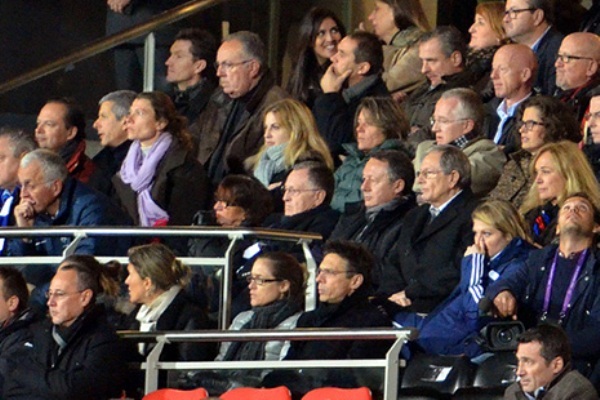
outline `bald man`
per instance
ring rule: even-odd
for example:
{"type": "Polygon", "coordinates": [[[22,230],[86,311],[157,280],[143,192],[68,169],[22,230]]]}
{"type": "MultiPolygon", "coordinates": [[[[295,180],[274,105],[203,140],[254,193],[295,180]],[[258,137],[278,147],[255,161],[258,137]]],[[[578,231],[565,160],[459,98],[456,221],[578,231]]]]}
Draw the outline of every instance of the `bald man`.
{"type": "Polygon", "coordinates": [[[600,36],[587,32],[576,32],[565,37],[561,43],[555,64],[556,70],[556,84],[558,88],[555,95],[563,101],[573,107],[579,120],[582,119],[589,105],[590,98],[600,93],[600,76],[599,72],[600,52],[600,36]]]}
{"type": "Polygon", "coordinates": [[[494,111],[498,122],[497,126],[492,126],[488,132],[488,137],[497,144],[503,147],[506,154],[516,151],[518,130],[516,126],[515,116],[519,105],[532,94],[538,68],[537,57],[529,46],[521,44],[509,44],[498,49],[493,58],[491,75],[496,99],[491,102],[491,107],[496,107],[494,111]]]}

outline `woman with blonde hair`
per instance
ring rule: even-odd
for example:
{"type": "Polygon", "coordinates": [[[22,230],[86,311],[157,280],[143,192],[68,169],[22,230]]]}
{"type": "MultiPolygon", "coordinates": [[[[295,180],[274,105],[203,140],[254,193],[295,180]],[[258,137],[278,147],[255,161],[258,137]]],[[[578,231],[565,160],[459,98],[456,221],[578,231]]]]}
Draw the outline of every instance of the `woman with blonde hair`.
{"type": "Polygon", "coordinates": [[[551,243],[556,234],[559,206],[569,194],[579,192],[587,193],[594,205],[600,208],[600,189],[592,169],[586,157],[576,144],[567,141],[547,144],[540,148],[534,157],[530,165],[530,174],[535,177],[534,181],[527,194],[520,210],[531,228],[534,240],[537,244],[544,246],[551,243]]]}
{"type": "MultiPolygon", "coordinates": [[[[183,289],[188,284],[191,273],[190,268],[177,259],[171,250],[163,244],[154,243],[134,247],[129,250],[128,276],[125,281],[129,292],[130,302],[139,305],[131,314],[133,320],[130,325],[130,329],[143,331],[189,331],[209,328],[209,321],[204,311],[189,301],[183,289]]],[[[176,361],[209,360],[214,354],[213,344],[187,343],[174,343],[166,345],[161,355],[161,360],[176,361]]],[[[151,346],[144,344],[139,344],[138,349],[143,356],[147,355],[151,346]]]]}
{"type": "Polygon", "coordinates": [[[452,355],[465,354],[471,358],[481,354],[482,350],[475,339],[485,323],[489,322],[479,316],[479,304],[487,287],[501,277],[518,269],[525,263],[529,253],[533,248],[526,223],[515,207],[511,203],[501,200],[488,200],[477,207],[472,214],[474,238],[473,245],[467,248],[461,264],[461,281],[449,298],[425,318],[410,314],[398,314],[395,319],[397,324],[417,327],[420,332],[417,342],[419,349],[428,353],[452,355]]]}

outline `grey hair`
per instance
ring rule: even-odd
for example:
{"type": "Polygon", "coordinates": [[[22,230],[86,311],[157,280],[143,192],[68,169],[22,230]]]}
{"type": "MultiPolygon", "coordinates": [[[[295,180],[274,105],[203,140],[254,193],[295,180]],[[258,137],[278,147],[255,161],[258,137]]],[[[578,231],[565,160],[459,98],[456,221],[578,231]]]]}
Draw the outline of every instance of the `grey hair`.
{"type": "Polygon", "coordinates": [[[68,176],[68,170],[62,158],[56,153],[46,149],[38,149],[28,153],[21,159],[20,168],[26,168],[33,162],[38,162],[44,177],[45,183],[49,183],[58,180],[64,182],[68,176]]]}
{"type": "Polygon", "coordinates": [[[8,138],[8,146],[13,156],[17,158],[21,156],[22,154],[31,152],[37,148],[33,135],[28,133],[23,130],[9,127],[0,128],[0,138],[8,138]]]}
{"type": "Polygon", "coordinates": [[[224,38],[223,42],[238,41],[242,46],[246,57],[256,59],[260,66],[261,73],[266,63],[266,54],[264,42],[261,39],[258,34],[248,31],[239,31],[229,35],[224,38]]]}
{"type": "Polygon", "coordinates": [[[457,182],[457,186],[462,189],[470,187],[471,183],[471,165],[469,160],[462,150],[450,145],[435,145],[426,152],[426,155],[437,152],[441,153],[440,162],[440,168],[446,176],[455,170],[459,175],[459,181],[457,182]]]}
{"type": "Polygon", "coordinates": [[[458,100],[458,106],[453,111],[455,118],[464,118],[473,120],[475,124],[474,131],[479,132],[483,123],[485,113],[483,104],[479,95],[474,90],[467,88],[456,88],[445,91],[440,98],[447,100],[451,98],[454,98],[458,100]]]}
{"type": "Polygon", "coordinates": [[[424,34],[420,39],[420,43],[424,43],[434,39],[438,39],[443,53],[446,57],[450,57],[456,50],[462,55],[462,64],[465,64],[467,52],[467,45],[461,32],[456,28],[452,26],[440,26],[429,32],[424,34]]]}
{"type": "Polygon", "coordinates": [[[102,97],[98,103],[100,105],[105,102],[109,101],[113,102],[111,110],[115,116],[118,121],[120,121],[129,114],[129,110],[131,105],[133,101],[137,95],[134,91],[126,90],[117,90],[109,93],[102,97]]]}

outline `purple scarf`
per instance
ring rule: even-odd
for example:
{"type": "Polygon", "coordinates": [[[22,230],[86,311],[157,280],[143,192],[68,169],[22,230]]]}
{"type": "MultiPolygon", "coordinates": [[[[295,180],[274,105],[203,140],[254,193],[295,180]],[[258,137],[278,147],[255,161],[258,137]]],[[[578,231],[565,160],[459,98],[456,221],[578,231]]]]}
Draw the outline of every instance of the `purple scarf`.
{"type": "Polygon", "coordinates": [[[140,143],[137,139],[133,141],[125,158],[121,166],[120,175],[123,182],[130,185],[132,189],[137,193],[137,204],[140,222],[141,226],[149,227],[154,226],[157,221],[162,220],[168,221],[169,217],[168,213],[157,205],[152,198],[150,193],[152,186],[157,166],[168,150],[172,142],[172,135],[167,132],[163,132],[149,150],[145,157],[142,152],[140,143]]]}

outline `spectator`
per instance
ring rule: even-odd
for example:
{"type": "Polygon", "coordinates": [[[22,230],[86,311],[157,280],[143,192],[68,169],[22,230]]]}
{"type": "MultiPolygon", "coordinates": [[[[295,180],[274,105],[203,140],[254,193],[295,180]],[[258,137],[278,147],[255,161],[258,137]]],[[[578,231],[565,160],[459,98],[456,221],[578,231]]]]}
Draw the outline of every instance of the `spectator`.
{"type": "MultiPolygon", "coordinates": [[[[0,199],[0,226],[4,227],[15,225],[14,210],[15,206],[20,202],[20,188],[18,180],[18,171],[20,162],[23,156],[37,147],[32,135],[25,133],[24,131],[11,128],[0,128],[0,190],[2,191],[0,199]]],[[[5,246],[5,238],[0,239],[0,254],[4,254],[5,246]]]]}
{"type": "Polygon", "coordinates": [[[515,207],[520,208],[526,195],[536,176],[530,175],[530,161],[544,144],[567,140],[577,143],[582,139],[577,122],[571,110],[557,99],[546,96],[534,96],[522,102],[514,118],[518,121],[515,127],[519,133],[521,149],[509,155],[497,185],[490,194],[490,198],[510,201],[515,207]]]}
{"type": "Polygon", "coordinates": [[[599,67],[600,59],[600,39],[597,34],[577,32],[569,35],[564,38],[559,48],[555,64],[556,70],[556,84],[558,88],[555,96],[572,107],[579,121],[582,121],[589,105],[590,98],[599,93],[600,77],[599,67]]]}
{"type": "Polygon", "coordinates": [[[494,95],[493,88],[491,84],[490,75],[492,68],[492,60],[499,47],[506,42],[504,30],[502,26],[502,20],[504,13],[504,2],[494,1],[492,2],[484,2],[477,5],[475,12],[475,19],[469,30],[471,37],[465,65],[467,69],[473,74],[473,79],[477,82],[473,85],[473,89],[480,94],[484,103],[492,99],[494,95]]]}
{"type": "Polygon", "coordinates": [[[343,144],[343,148],[348,155],[335,173],[335,189],[331,207],[341,212],[345,212],[348,204],[356,203],[362,201],[362,194],[360,189],[362,178],[362,171],[371,154],[380,150],[391,149],[404,151],[408,156],[409,152],[405,144],[409,129],[407,118],[399,105],[392,98],[383,98],[365,97],[358,106],[354,119],[356,142],[343,144]]]}
{"type": "Polygon", "coordinates": [[[567,336],[562,328],[547,324],[542,324],[519,335],[517,339],[519,343],[516,354],[518,365],[517,374],[519,381],[512,384],[505,392],[505,399],[517,399],[542,395],[546,398],[572,398],[593,400],[598,398],[597,392],[588,380],[578,372],[571,370],[571,347],[567,336]]]}
{"type": "Polygon", "coordinates": [[[342,144],[353,141],[352,133],[353,131],[352,120],[362,99],[369,96],[390,96],[381,78],[383,64],[383,55],[381,45],[375,35],[364,32],[356,32],[345,37],[338,45],[338,51],[331,59],[332,64],[328,67],[320,82],[323,93],[315,99],[315,103],[312,109],[320,132],[327,142],[336,163],[340,162],[339,155],[343,153],[342,144]]]}
{"type": "Polygon", "coordinates": [[[84,399],[97,400],[120,396],[125,380],[125,365],[122,359],[122,346],[113,328],[107,323],[105,314],[102,308],[96,305],[96,298],[103,290],[103,267],[92,257],[74,260],[67,257],[61,264],[52,280],[47,295],[51,319],[31,328],[33,338],[18,349],[18,356],[12,357],[9,367],[10,374],[5,381],[4,399],[84,399]]]}
{"type": "Polygon", "coordinates": [[[418,43],[424,32],[430,31],[430,27],[420,2],[416,0],[376,0],[374,9],[368,17],[378,38],[384,43],[383,50],[384,54],[383,73],[382,77],[388,89],[395,99],[401,101],[415,89],[425,81],[425,77],[419,71],[421,63],[418,57],[418,43]]]}
{"type": "Polygon", "coordinates": [[[166,80],[173,85],[175,91],[172,98],[178,113],[187,118],[189,124],[194,123],[207,104],[210,97],[216,87],[214,64],[217,48],[217,43],[213,35],[206,31],[196,28],[187,28],[178,32],[170,49],[170,56],[165,63],[167,67],[166,80]]]}
{"type": "Polygon", "coordinates": [[[371,271],[373,288],[377,290],[381,283],[382,271],[382,261],[397,243],[397,238],[403,226],[405,214],[415,206],[415,199],[412,189],[414,181],[414,171],[411,161],[403,152],[391,150],[382,150],[373,153],[365,165],[362,176],[361,190],[364,200],[359,204],[354,205],[354,211],[341,216],[330,238],[334,240],[349,240],[363,245],[374,255],[376,262],[371,271]]]}
{"type": "Polygon", "coordinates": [[[539,70],[534,86],[537,91],[545,95],[551,95],[556,90],[556,72],[554,64],[563,36],[552,26],[554,22],[553,2],[549,0],[507,0],[503,22],[507,37],[516,43],[529,46],[535,53],[538,59],[539,70]]]}
{"type": "MultiPolygon", "coordinates": [[[[556,322],[565,329],[573,351],[573,366],[584,375],[591,378],[594,385],[598,387],[598,359],[600,355],[598,304],[599,277],[598,270],[598,256],[594,240],[594,233],[600,221],[600,214],[598,210],[598,201],[584,193],[576,193],[576,189],[572,194],[561,199],[557,228],[560,232],[558,245],[550,245],[533,252],[523,267],[495,282],[486,292],[486,297],[492,299],[498,315],[504,317],[518,317],[527,327],[534,326],[540,322],[556,322]]],[[[538,387],[523,387],[528,391],[533,391],[538,387]]]]}
{"type": "Polygon", "coordinates": [[[530,174],[534,177],[534,181],[527,194],[520,209],[532,230],[533,238],[535,242],[543,246],[550,244],[557,234],[556,230],[559,214],[559,206],[570,193],[579,192],[587,193],[594,205],[600,204],[600,190],[592,170],[585,156],[576,144],[565,141],[555,143],[550,143],[540,148],[530,163],[530,174]]]}
{"type": "Polygon", "coordinates": [[[94,164],[85,153],[86,147],[85,139],[86,135],[85,131],[86,123],[84,114],[80,107],[72,99],[64,98],[49,99],[38,114],[35,132],[35,139],[39,147],[50,150],[60,155],[64,162],[71,177],[89,185],[94,188],[103,188],[102,175],[98,173],[94,164]]]}
{"type": "Polygon", "coordinates": [[[264,108],[288,95],[275,84],[275,80],[266,63],[265,47],[258,35],[247,31],[241,31],[232,34],[225,38],[217,52],[216,71],[221,88],[216,90],[193,128],[192,133],[199,146],[197,158],[204,165],[211,183],[215,186],[229,173],[243,173],[243,161],[258,151],[262,143],[264,108]]]}
{"type": "Polygon", "coordinates": [[[419,350],[432,354],[455,355],[465,354],[471,359],[483,353],[478,339],[480,330],[490,319],[480,317],[479,301],[484,297],[484,290],[492,283],[522,266],[532,248],[527,226],[515,207],[507,202],[499,200],[490,200],[479,205],[472,213],[474,240],[473,244],[467,248],[461,263],[461,281],[448,298],[426,317],[411,313],[401,313],[395,317],[397,327],[415,327],[419,329],[419,336],[416,343],[419,350]]]}
{"type": "Polygon", "coordinates": [[[30,340],[32,335],[29,327],[37,318],[33,311],[28,307],[29,293],[26,282],[21,273],[12,267],[0,266],[0,352],[0,393],[3,393],[5,377],[12,373],[8,368],[15,356],[15,352],[24,345],[26,341],[30,340]]]}
{"type": "Polygon", "coordinates": [[[333,170],[333,162],[327,145],[319,133],[312,112],[302,103],[293,99],[283,99],[266,108],[264,122],[264,143],[259,152],[246,160],[246,168],[252,171],[254,176],[270,190],[273,196],[276,211],[282,211],[283,207],[281,186],[285,177],[297,161],[305,159],[313,159],[320,160],[333,170]]]}
{"type": "MultiPolygon", "coordinates": [[[[133,247],[129,251],[128,278],[124,281],[128,288],[130,302],[139,305],[130,315],[131,322],[129,329],[145,332],[160,331],[185,331],[209,329],[209,322],[205,312],[190,302],[185,294],[184,289],[188,282],[190,272],[190,268],[177,259],[170,249],[164,245],[157,243],[133,247]]],[[[166,345],[161,354],[161,360],[172,361],[205,361],[214,357],[214,351],[211,343],[202,344],[198,343],[183,342],[166,345]]],[[[152,344],[139,343],[137,349],[144,358],[152,348],[152,344]]]]}
{"type": "Polygon", "coordinates": [[[471,167],[467,156],[457,148],[450,146],[433,146],[423,159],[417,178],[422,190],[422,200],[427,203],[407,213],[397,244],[385,260],[382,283],[378,291],[378,297],[390,300],[386,305],[391,315],[398,311],[429,313],[449,295],[459,281],[461,259],[468,245],[472,243],[473,238],[470,214],[477,204],[470,188],[471,167]]]}
{"type": "MultiPolygon", "coordinates": [[[[126,225],[130,223],[129,218],[104,195],[71,178],[60,156],[48,150],[39,149],[26,154],[21,160],[18,174],[21,187],[21,200],[14,210],[16,226],[24,228],[35,227],[41,228],[62,226],[81,227],[126,225]]],[[[68,238],[54,237],[31,237],[20,239],[12,239],[8,244],[8,254],[14,256],[39,255],[61,255],[71,242],[68,238]]],[[[128,244],[126,239],[115,242],[113,238],[106,236],[94,236],[81,239],[74,250],[76,254],[115,255],[124,254],[128,244]]],[[[41,290],[45,290],[44,286],[53,276],[54,268],[33,265],[27,267],[22,271],[28,282],[35,286],[41,286],[41,290]]]]}
{"type": "Polygon", "coordinates": [[[493,84],[495,99],[489,103],[490,113],[493,117],[495,123],[491,125],[486,136],[500,146],[507,155],[517,151],[519,142],[516,116],[519,105],[533,94],[533,86],[538,68],[535,54],[529,47],[519,44],[509,44],[500,48],[494,56],[493,67],[491,76],[493,84]]]}
{"type": "Polygon", "coordinates": [[[136,96],[135,92],[123,90],[109,93],[100,99],[99,106],[98,117],[92,126],[97,130],[103,149],[92,159],[98,170],[103,176],[102,182],[106,183],[105,187],[97,187],[98,190],[110,196],[114,195],[114,189],[111,181],[113,177],[119,170],[132,142],[128,138],[126,127],[127,119],[131,105],[136,96]]]}
{"type": "Polygon", "coordinates": [[[444,91],[456,87],[465,87],[472,83],[471,74],[465,70],[464,64],[466,59],[467,48],[462,36],[456,28],[447,26],[441,26],[426,34],[421,39],[419,45],[419,57],[422,62],[421,72],[427,77],[427,81],[417,88],[407,99],[403,105],[406,113],[410,120],[411,132],[410,141],[416,147],[422,140],[431,139],[430,122],[436,103],[444,91]]]}
{"type": "MultiPolygon", "coordinates": [[[[435,141],[424,141],[418,146],[415,158],[415,171],[419,171],[423,155],[431,148],[436,145],[450,145],[459,149],[468,157],[471,166],[470,179],[472,193],[478,196],[484,196],[496,186],[506,160],[505,156],[492,141],[481,136],[484,112],[482,103],[478,95],[470,89],[462,88],[455,88],[444,92],[436,104],[432,119],[432,130],[435,135],[435,141]]],[[[418,191],[417,185],[414,191],[418,191]]]]}
{"type": "Polygon", "coordinates": [[[170,225],[190,225],[196,210],[205,208],[208,198],[208,186],[202,166],[193,158],[191,138],[186,128],[185,119],[178,115],[170,98],[162,92],[146,92],[138,95],[131,105],[127,128],[128,137],[132,142],[118,174],[113,177],[113,182],[119,201],[136,225],[148,227],[170,225]]]}
{"type": "Polygon", "coordinates": [[[600,181],[600,95],[591,98],[589,108],[589,113],[587,113],[585,117],[588,124],[588,134],[586,143],[583,148],[584,153],[591,165],[596,177],[596,179],[600,181]]]}
{"type": "Polygon", "coordinates": [[[329,9],[314,7],[303,18],[300,25],[297,41],[296,56],[293,63],[294,67],[286,89],[292,97],[306,104],[310,109],[313,105],[315,100],[322,92],[320,82],[324,73],[331,64],[331,57],[337,53],[337,47],[342,38],[346,35],[345,28],[340,19],[329,9]]]}

